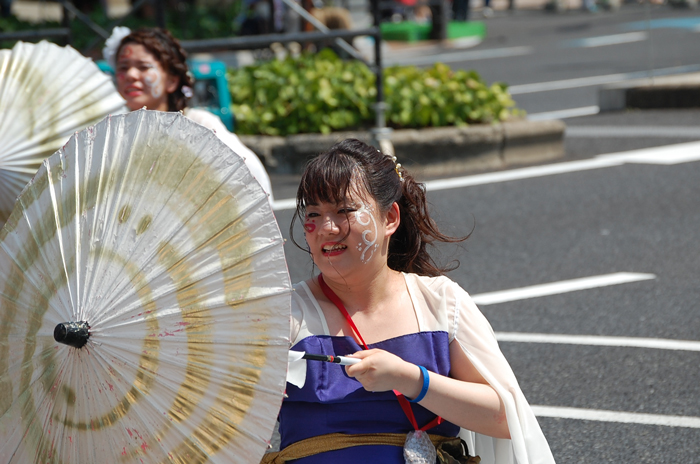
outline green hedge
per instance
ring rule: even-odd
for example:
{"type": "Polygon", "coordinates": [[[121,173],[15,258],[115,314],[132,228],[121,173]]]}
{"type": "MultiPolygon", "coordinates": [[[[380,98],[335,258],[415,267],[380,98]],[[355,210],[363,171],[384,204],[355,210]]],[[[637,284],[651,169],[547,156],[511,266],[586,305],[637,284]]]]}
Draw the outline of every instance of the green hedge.
{"type": "MultiPolygon", "coordinates": [[[[236,117],[237,133],[244,134],[286,135],[300,133],[329,133],[333,131],[357,129],[372,127],[375,122],[373,106],[376,98],[375,75],[362,63],[353,60],[343,61],[329,48],[318,53],[267,62],[229,71],[228,77],[232,98],[232,110],[236,117]]],[[[385,87],[385,100],[388,105],[387,124],[395,128],[414,128],[498,122],[522,112],[516,109],[504,83],[494,83],[489,87],[475,71],[452,70],[446,65],[439,63],[428,69],[412,67],[392,67],[384,69],[385,87]]]]}

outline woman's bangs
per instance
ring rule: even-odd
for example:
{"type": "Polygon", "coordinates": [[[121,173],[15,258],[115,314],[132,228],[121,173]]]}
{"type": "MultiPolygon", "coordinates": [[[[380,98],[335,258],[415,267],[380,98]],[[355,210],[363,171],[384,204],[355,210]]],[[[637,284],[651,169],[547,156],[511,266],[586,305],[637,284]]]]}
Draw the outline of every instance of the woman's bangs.
{"type": "Polygon", "coordinates": [[[322,203],[339,204],[345,201],[353,179],[357,177],[359,170],[354,161],[345,156],[335,154],[335,156],[327,156],[315,159],[307,170],[301,182],[298,197],[304,205],[320,204],[322,203]]]}

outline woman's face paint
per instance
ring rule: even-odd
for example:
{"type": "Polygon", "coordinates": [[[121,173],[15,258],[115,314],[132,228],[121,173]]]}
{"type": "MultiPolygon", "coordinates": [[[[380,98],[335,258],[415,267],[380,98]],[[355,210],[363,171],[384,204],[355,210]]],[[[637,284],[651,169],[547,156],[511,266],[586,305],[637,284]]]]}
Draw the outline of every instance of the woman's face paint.
{"type": "Polygon", "coordinates": [[[123,46],[117,58],[116,80],[117,84],[117,90],[126,101],[127,106],[131,111],[145,107],[151,110],[168,111],[168,96],[177,86],[177,80],[165,71],[163,67],[143,45],[130,43],[123,46]]]}
{"type": "Polygon", "coordinates": [[[377,223],[373,213],[372,205],[364,204],[355,212],[355,218],[358,225],[363,227],[361,235],[362,240],[357,247],[358,251],[361,251],[360,260],[363,264],[367,264],[372,258],[379,245],[376,243],[378,236],[377,223]]]}
{"type": "Polygon", "coordinates": [[[161,84],[162,80],[162,74],[160,70],[156,67],[152,67],[144,76],[144,80],[147,89],[156,100],[163,94],[163,89],[161,84]]]}

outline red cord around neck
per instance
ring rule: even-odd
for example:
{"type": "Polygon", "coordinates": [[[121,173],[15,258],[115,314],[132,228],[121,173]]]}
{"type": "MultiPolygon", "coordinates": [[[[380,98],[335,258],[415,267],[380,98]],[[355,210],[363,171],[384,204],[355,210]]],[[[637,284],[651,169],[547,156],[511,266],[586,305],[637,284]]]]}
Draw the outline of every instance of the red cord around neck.
{"type": "MultiPolygon", "coordinates": [[[[360,333],[342,302],[335,292],[325,283],[321,273],[318,277],[318,282],[324,294],[339,310],[346,320],[353,331],[360,344],[365,350],[369,350],[368,346],[365,342],[360,333]]],[[[400,404],[402,409],[413,426],[414,430],[419,430],[426,431],[438,425],[444,421],[439,415],[423,427],[419,428],[414,414],[411,405],[404,395],[397,391],[393,390],[400,404]]]]}

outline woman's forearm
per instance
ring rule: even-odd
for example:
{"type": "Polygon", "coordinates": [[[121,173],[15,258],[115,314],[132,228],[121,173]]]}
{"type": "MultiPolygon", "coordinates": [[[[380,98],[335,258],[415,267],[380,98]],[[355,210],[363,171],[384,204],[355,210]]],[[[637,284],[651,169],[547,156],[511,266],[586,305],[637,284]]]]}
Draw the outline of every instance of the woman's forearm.
{"type": "MultiPolygon", "coordinates": [[[[446,420],[469,430],[498,438],[510,438],[504,405],[497,393],[490,385],[463,381],[439,375],[431,372],[429,387],[425,397],[418,403],[446,420]]],[[[417,382],[413,384],[410,394],[418,395],[423,383],[422,376],[419,375],[417,382]]]]}

